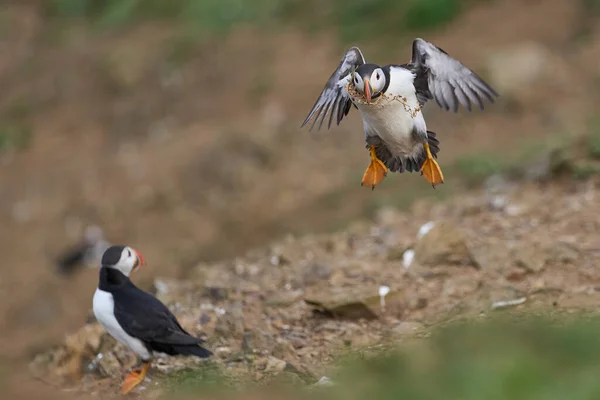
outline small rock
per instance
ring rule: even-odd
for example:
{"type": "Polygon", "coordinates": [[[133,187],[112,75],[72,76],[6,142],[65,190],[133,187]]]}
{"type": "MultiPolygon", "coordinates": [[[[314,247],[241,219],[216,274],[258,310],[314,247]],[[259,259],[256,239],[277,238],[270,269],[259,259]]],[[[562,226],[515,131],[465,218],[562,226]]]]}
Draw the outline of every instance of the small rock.
{"type": "Polygon", "coordinates": [[[295,348],[293,349],[299,349],[306,348],[308,345],[308,341],[304,338],[296,336],[294,336],[289,339],[290,340],[290,344],[295,348]]]}
{"type": "Polygon", "coordinates": [[[200,325],[204,325],[208,324],[211,320],[210,316],[204,313],[200,316],[199,321],[200,325]]]}
{"type": "Polygon", "coordinates": [[[579,257],[579,253],[573,245],[558,242],[552,247],[549,252],[552,259],[563,263],[571,263],[576,261],[579,257]]]}
{"type": "Polygon", "coordinates": [[[317,283],[321,281],[327,280],[331,275],[332,271],[330,267],[326,265],[316,264],[312,264],[305,268],[303,279],[305,285],[309,285],[317,283]]]}
{"type": "Polygon", "coordinates": [[[286,367],[286,361],[277,358],[272,356],[270,356],[267,360],[267,362],[265,368],[265,372],[268,373],[278,373],[283,371],[286,367]]]}
{"type": "Polygon", "coordinates": [[[515,263],[519,266],[529,271],[534,272],[539,272],[543,270],[545,266],[546,262],[546,252],[540,246],[528,243],[520,246],[514,249],[514,253],[515,263]]]}
{"type": "Polygon", "coordinates": [[[492,303],[505,302],[515,300],[523,297],[523,293],[515,287],[509,286],[504,286],[500,287],[495,287],[488,290],[489,295],[489,299],[492,303]]]}
{"type": "Polygon", "coordinates": [[[317,296],[304,299],[305,303],[313,307],[318,312],[324,315],[332,318],[355,319],[359,319],[363,318],[369,320],[378,318],[377,312],[380,310],[380,299],[377,289],[373,290],[351,290],[335,293],[322,293],[317,296]]]}
{"type": "Polygon", "coordinates": [[[336,287],[340,287],[348,280],[347,271],[340,269],[336,269],[338,270],[333,271],[329,279],[329,282],[331,286],[336,287]]]}
{"type": "Polygon", "coordinates": [[[397,325],[392,328],[392,333],[399,336],[410,335],[422,330],[424,327],[424,325],[418,322],[410,321],[402,321],[397,325]]]}
{"type": "Polygon", "coordinates": [[[334,383],[331,380],[331,379],[326,376],[322,376],[313,386],[333,386],[334,383]]]}
{"type": "Polygon", "coordinates": [[[521,206],[517,205],[509,205],[505,207],[505,213],[510,216],[517,216],[522,213],[523,210],[521,206]]]}
{"type": "Polygon", "coordinates": [[[271,295],[266,299],[265,304],[272,306],[288,306],[300,300],[303,294],[303,290],[285,290],[281,291],[278,291],[271,295]]]}
{"type": "Polygon", "coordinates": [[[493,196],[489,201],[490,206],[492,210],[501,211],[505,209],[507,202],[506,203],[506,198],[502,196],[493,196]]]}
{"type": "Polygon", "coordinates": [[[232,307],[229,311],[218,317],[215,327],[215,333],[220,336],[229,337],[240,337],[244,334],[245,326],[244,321],[244,317],[241,309],[236,307],[232,307]]]}
{"type": "Polygon", "coordinates": [[[510,270],[509,270],[507,274],[506,275],[506,279],[509,281],[513,282],[517,282],[521,281],[525,278],[527,274],[527,270],[526,270],[522,268],[514,268],[510,270]]]}
{"type": "Polygon", "coordinates": [[[228,297],[228,291],[226,288],[218,287],[206,287],[204,290],[204,297],[208,297],[214,301],[222,301],[227,299],[228,297]]]}
{"type": "Polygon", "coordinates": [[[475,259],[479,267],[486,270],[493,270],[498,271],[504,274],[506,270],[514,266],[511,254],[505,241],[501,240],[493,240],[488,243],[482,243],[470,249],[471,256],[475,259]]]}
{"type": "Polygon", "coordinates": [[[287,341],[282,339],[278,339],[274,349],[273,350],[273,356],[284,360],[288,362],[298,362],[298,357],[294,347],[291,343],[287,341]]]}
{"type": "Polygon", "coordinates": [[[286,365],[284,371],[295,375],[301,379],[305,383],[314,383],[316,379],[312,372],[304,368],[302,368],[290,362],[286,362],[286,365]]]}
{"type": "Polygon", "coordinates": [[[78,353],[83,353],[89,351],[96,352],[99,348],[105,335],[105,331],[100,324],[95,323],[86,325],[77,332],[67,336],[65,339],[65,346],[69,352],[78,353]]]}
{"type": "Polygon", "coordinates": [[[231,348],[222,346],[223,347],[218,347],[215,349],[215,353],[220,356],[223,357],[229,356],[232,352],[231,348]]]}
{"type": "Polygon", "coordinates": [[[271,265],[276,266],[281,266],[289,264],[289,260],[282,255],[278,254],[275,254],[271,256],[270,261],[271,265]]]}
{"type": "Polygon", "coordinates": [[[245,332],[243,336],[242,349],[246,351],[253,352],[266,352],[270,353],[274,346],[275,342],[273,338],[269,333],[265,332],[259,328],[255,328],[248,332],[245,332]]]}
{"type": "Polygon", "coordinates": [[[460,298],[464,298],[469,294],[476,292],[480,288],[482,281],[476,277],[468,275],[461,276],[457,276],[450,279],[445,280],[443,286],[442,292],[443,296],[452,296],[460,298]]]}
{"type": "Polygon", "coordinates": [[[423,297],[414,297],[409,299],[408,303],[408,307],[413,310],[420,310],[425,308],[429,305],[429,301],[427,298],[423,297]]]}
{"type": "Polygon", "coordinates": [[[444,221],[435,224],[420,238],[415,247],[415,258],[418,263],[425,266],[436,266],[446,264],[457,264],[478,266],[468,249],[466,239],[461,231],[454,226],[449,222],[444,221]]]}
{"type": "Polygon", "coordinates": [[[102,372],[105,376],[116,376],[120,375],[122,367],[121,364],[116,356],[113,352],[104,352],[99,360],[98,365],[98,370],[102,372]]]}

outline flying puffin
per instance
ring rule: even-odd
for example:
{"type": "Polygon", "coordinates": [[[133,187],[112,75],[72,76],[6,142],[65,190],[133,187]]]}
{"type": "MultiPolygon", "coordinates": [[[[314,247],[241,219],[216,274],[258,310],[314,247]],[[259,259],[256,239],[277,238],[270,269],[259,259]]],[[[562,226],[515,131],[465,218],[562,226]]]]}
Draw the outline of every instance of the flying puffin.
{"type": "Polygon", "coordinates": [[[96,318],[109,334],[136,353],[142,359],[143,367],[128,374],[121,385],[121,394],[127,393],[144,380],[153,358],[153,352],[171,355],[194,355],[201,358],[209,357],[212,353],[201,346],[202,340],[192,336],[181,327],[176,318],[164,304],[150,294],[138,289],[129,278],[129,274],[146,263],[140,253],[128,246],[111,246],[104,253],[101,261],[99,283],[93,298],[93,311],[96,318]]]}
{"type": "Polygon", "coordinates": [[[349,112],[352,105],[359,110],[362,116],[367,147],[370,151],[371,161],[363,176],[361,185],[373,188],[383,180],[389,171],[402,173],[419,171],[433,187],[444,182],[443,174],[436,160],[439,149],[439,143],[434,132],[428,131],[421,109],[428,100],[435,99],[441,108],[457,113],[459,103],[470,111],[472,103],[483,110],[483,98],[493,103],[498,94],[474,72],[440,48],[418,37],[413,41],[411,62],[401,65],[391,64],[383,67],[366,62],[360,49],[356,46],[349,49],[329,79],[309,114],[303,122],[302,127],[314,117],[310,131],[319,120],[318,130],[328,118],[328,130],[334,118],[338,125],[349,112]]]}

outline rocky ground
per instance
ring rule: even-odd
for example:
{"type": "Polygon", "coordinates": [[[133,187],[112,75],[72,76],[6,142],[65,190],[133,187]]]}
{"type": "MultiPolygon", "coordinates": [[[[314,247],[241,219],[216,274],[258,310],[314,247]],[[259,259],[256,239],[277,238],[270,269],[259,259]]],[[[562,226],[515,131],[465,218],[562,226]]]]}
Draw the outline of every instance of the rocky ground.
{"type": "MultiPolygon", "coordinates": [[[[600,179],[595,178],[579,181],[565,178],[548,182],[511,183],[497,175],[487,181],[484,189],[441,204],[424,201],[416,203],[409,213],[386,208],[379,212],[375,222],[356,223],[346,231],[328,235],[291,236],[241,257],[215,264],[198,265],[188,279],[182,281],[156,279],[154,287],[155,294],[171,307],[186,329],[205,338],[216,355],[214,364],[229,377],[260,382],[270,381],[274,376],[312,384],[331,374],[332,361],[344,353],[426,334],[431,326],[461,317],[483,315],[507,308],[587,309],[600,303],[600,273],[596,264],[600,251],[596,233],[600,228],[600,179]]],[[[64,343],[51,351],[38,355],[31,365],[32,373],[46,382],[83,392],[114,393],[125,369],[135,364],[134,356],[106,335],[98,324],[92,322],[66,338],[64,343]]],[[[162,379],[177,369],[198,365],[196,360],[166,357],[157,363],[158,377],[139,390],[156,392],[162,379]]]]}

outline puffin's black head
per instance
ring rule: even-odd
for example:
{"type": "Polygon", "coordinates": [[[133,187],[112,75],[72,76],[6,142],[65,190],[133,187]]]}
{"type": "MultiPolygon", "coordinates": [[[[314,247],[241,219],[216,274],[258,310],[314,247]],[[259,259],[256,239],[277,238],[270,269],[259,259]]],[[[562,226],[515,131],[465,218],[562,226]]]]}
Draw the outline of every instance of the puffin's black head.
{"type": "Polygon", "coordinates": [[[353,83],[358,91],[365,96],[367,103],[370,103],[372,98],[376,97],[382,92],[386,85],[387,78],[382,68],[375,64],[361,64],[355,71],[353,75],[353,83]]]}
{"type": "Polygon", "coordinates": [[[143,257],[139,252],[128,246],[115,245],[108,248],[103,254],[101,262],[101,267],[117,269],[126,276],[128,276],[139,267],[145,265],[145,261],[143,257]]]}

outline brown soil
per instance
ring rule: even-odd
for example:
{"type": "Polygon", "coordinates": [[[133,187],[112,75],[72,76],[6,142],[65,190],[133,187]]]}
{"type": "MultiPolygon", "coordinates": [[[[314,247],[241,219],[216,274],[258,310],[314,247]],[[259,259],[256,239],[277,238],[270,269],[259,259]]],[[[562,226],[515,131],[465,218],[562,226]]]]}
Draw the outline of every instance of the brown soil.
{"type": "MultiPolygon", "coordinates": [[[[332,373],[331,361],[350,348],[355,351],[392,342],[401,342],[427,331],[430,326],[458,318],[487,316],[499,309],[514,308],[521,310],[586,310],[598,307],[600,276],[596,267],[600,246],[595,234],[600,227],[600,179],[577,183],[497,185],[491,190],[458,197],[441,205],[433,205],[427,201],[417,202],[411,213],[400,213],[393,209],[382,209],[373,223],[360,221],[341,233],[287,238],[238,258],[194,268],[186,280],[161,280],[156,283],[157,296],[172,308],[185,329],[206,338],[208,346],[215,352],[216,364],[233,380],[271,381],[275,376],[311,384],[332,373]],[[379,291],[381,286],[389,287],[382,306],[379,291]],[[414,252],[414,262],[405,263],[407,252],[414,252]]],[[[67,338],[64,344],[49,352],[39,355],[31,366],[33,374],[46,382],[83,393],[94,391],[109,394],[117,392],[123,369],[132,368],[137,362],[131,352],[111,339],[98,323],[91,323],[67,338]]],[[[144,385],[143,391],[162,391],[162,373],[170,374],[181,368],[198,365],[197,359],[173,358],[158,359],[152,382],[144,385]]]]}

